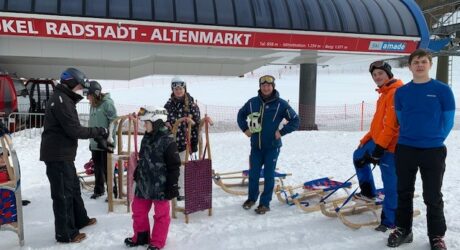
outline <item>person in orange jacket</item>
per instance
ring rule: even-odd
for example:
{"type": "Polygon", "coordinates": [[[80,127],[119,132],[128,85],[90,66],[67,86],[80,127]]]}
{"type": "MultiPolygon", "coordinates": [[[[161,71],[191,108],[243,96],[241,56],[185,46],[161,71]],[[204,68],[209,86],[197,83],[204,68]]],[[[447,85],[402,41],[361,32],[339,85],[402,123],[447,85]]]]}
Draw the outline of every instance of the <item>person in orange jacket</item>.
{"type": "Polygon", "coordinates": [[[403,85],[402,81],[394,78],[389,63],[382,61],[377,61],[370,64],[369,71],[378,88],[376,90],[379,94],[376,110],[372,120],[370,129],[360,141],[358,148],[354,151],[353,160],[359,182],[361,193],[355,194],[356,198],[372,201],[377,195],[371,168],[370,164],[379,165],[381,172],[385,197],[382,205],[381,224],[375,230],[384,232],[389,228],[395,228],[395,214],[397,206],[397,179],[395,165],[395,158],[394,154],[399,132],[399,127],[394,107],[394,95],[397,89],[403,85]]]}

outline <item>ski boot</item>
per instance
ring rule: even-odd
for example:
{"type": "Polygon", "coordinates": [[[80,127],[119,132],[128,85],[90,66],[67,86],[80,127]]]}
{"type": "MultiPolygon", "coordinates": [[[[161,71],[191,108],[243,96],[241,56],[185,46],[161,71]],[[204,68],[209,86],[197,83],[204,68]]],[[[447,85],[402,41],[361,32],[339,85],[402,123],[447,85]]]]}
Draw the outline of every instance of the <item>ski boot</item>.
{"type": "Polygon", "coordinates": [[[390,247],[397,247],[404,243],[411,243],[413,240],[413,234],[411,231],[409,232],[405,229],[397,227],[390,235],[388,239],[387,246],[390,247]]]}
{"type": "Polygon", "coordinates": [[[137,240],[138,241],[134,242],[132,237],[126,238],[124,242],[126,246],[130,247],[134,247],[142,245],[145,245],[149,243],[149,236],[148,232],[141,232],[137,233],[137,240]]]}
{"type": "Polygon", "coordinates": [[[432,250],[447,250],[446,244],[445,243],[443,239],[443,236],[434,236],[429,238],[431,249],[432,250]]]}
{"type": "Polygon", "coordinates": [[[243,204],[242,206],[245,210],[249,210],[251,207],[255,205],[255,202],[250,200],[246,200],[243,204]]]}

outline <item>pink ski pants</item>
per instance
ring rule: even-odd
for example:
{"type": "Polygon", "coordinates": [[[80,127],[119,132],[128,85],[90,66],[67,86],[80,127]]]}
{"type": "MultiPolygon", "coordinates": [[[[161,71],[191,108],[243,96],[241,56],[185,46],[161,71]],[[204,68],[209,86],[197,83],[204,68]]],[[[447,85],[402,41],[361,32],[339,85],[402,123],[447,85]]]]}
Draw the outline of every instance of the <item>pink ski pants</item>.
{"type": "Polygon", "coordinates": [[[133,228],[134,232],[133,241],[136,242],[137,240],[137,234],[141,232],[150,232],[150,245],[155,246],[161,249],[165,246],[166,241],[169,229],[170,221],[170,200],[150,200],[134,197],[132,205],[132,210],[133,228]],[[154,213],[153,217],[154,221],[151,233],[150,228],[148,214],[152,206],[153,203],[154,209],[154,213]]]}

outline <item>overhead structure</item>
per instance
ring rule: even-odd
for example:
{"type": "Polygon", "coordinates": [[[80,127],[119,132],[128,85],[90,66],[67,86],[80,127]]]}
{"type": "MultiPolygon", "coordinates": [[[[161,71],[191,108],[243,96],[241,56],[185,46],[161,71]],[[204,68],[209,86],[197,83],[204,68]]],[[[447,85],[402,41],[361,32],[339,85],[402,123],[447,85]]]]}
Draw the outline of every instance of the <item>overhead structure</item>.
{"type": "Polygon", "coordinates": [[[56,77],[63,68],[70,66],[79,67],[92,78],[128,80],[154,74],[241,75],[263,65],[272,63],[293,64],[325,64],[367,60],[378,55],[383,58],[406,55],[418,47],[428,47],[429,33],[421,11],[413,0],[364,1],[338,0],[133,0],[0,0],[0,65],[22,77],[56,77]]]}

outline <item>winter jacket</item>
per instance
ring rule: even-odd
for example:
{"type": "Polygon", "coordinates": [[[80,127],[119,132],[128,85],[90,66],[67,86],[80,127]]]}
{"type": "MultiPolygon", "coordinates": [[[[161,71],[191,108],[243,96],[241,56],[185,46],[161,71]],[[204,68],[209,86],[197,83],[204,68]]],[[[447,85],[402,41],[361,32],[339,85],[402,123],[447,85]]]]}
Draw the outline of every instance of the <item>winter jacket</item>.
{"type": "Polygon", "coordinates": [[[287,102],[279,97],[279,93],[277,90],[273,90],[273,95],[265,101],[263,99],[259,89],[259,95],[250,99],[239,111],[237,118],[238,125],[243,132],[249,128],[246,120],[249,114],[256,112],[261,113],[262,129],[260,133],[253,133],[251,136],[251,147],[255,147],[259,149],[278,148],[282,146],[281,139],[275,140],[275,132],[278,130],[282,136],[292,132],[298,129],[300,122],[299,117],[287,102]],[[283,125],[283,129],[279,130],[279,125],[284,118],[289,122],[283,125]]]}
{"type": "Polygon", "coordinates": [[[399,126],[397,123],[397,119],[394,106],[394,96],[397,88],[403,86],[403,81],[395,79],[390,79],[390,81],[378,89],[377,90],[380,95],[377,101],[376,111],[372,120],[370,129],[360,141],[360,144],[363,145],[371,139],[378,145],[389,151],[394,153],[399,133],[399,126]]]}
{"type": "MultiPolygon", "coordinates": [[[[117,118],[117,112],[113,101],[110,97],[110,94],[104,94],[101,103],[96,107],[91,106],[90,111],[89,123],[88,126],[91,127],[103,127],[108,129],[112,121],[117,118]]],[[[94,150],[103,151],[97,147],[97,143],[92,139],[90,139],[90,150],[94,150]]],[[[115,142],[115,132],[113,135],[115,142]]]]}
{"type": "Polygon", "coordinates": [[[74,161],[78,144],[78,139],[83,139],[94,138],[98,136],[102,136],[105,132],[105,128],[89,128],[81,126],[76,108],[76,105],[83,97],[71,91],[67,86],[60,84],[56,86],[54,94],[50,98],[47,105],[44,120],[44,129],[42,136],[40,151],[40,160],[48,162],[55,161],[74,161]]]}
{"type": "MultiPolygon", "coordinates": [[[[179,119],[184,117],[188,117],[188,115],[192,115],[192,118],[195,123],[192,127],[191,136],[191,149],[197,149],[198,141],[198,132],[200,120],[201,120],[199,107],[194,101],[193,97],[192,97],[186,92],[184,98],[178,99],[172,94],[170,99],[168,101],[164,106],[168,113],[167,117],[167,121],[173,126],[175,122],[179,119]],[[188,101],[188,105],[186,105],[186,101],[188,101]]],[[[176,139],[177,144],[179,152],[185,151],[186,147],[186,135],[187,123],[181,123],[178,128],[176,139]]]]}
{"type": "Polygon", "coordinates": [[[165,191],[177,185],[179,174],[179,169],[181,162],[177,149],[177,145],[174,141],[173,137],[166,127],[162,127],[159,131],[145,134],[141,142],[141,147],[139,153],[139,159],[135,173],[136,188],[135,189],[135,196],[143,199],[162,200],[167,199],[165,191]]]}

